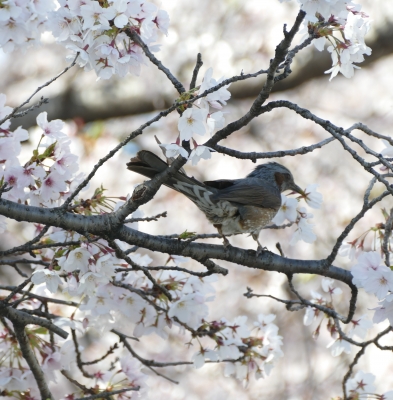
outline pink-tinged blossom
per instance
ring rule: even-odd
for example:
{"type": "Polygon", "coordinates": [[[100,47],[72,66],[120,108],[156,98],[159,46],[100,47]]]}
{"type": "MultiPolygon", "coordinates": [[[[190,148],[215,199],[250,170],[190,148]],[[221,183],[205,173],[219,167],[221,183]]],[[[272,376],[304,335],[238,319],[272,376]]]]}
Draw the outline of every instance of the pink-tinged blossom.
{"type": "Polygon", "coordinates": [[[144,309],[144,313],[146,313],[145,321],[140,322],[136,325],[134,330],[133,335],[137,337],[145,336],[154,333],[156,334],[165,340],[168,338],[168,334],[164,329],[168,324],[167,317],[163,314],[157,314],[153,308],[149,306],[144,309]]]}
{"type": "Polygon", "coordinates": [[[324,291],[328,293],[332,296],[334,295],[338,295],[342,293],[342,290],[336,286],[335,287],[335,283],[333,279],[325,278],[323,278],[321,284],[322,287],[324,291]]]}
{"type": "Polygon", "coordinates": [[[206,160],[211,158],[211,153],[212,149],[206,146],[201,145],[197,145],[195,141],[194,142],[194,146],[195,146],[190,155],[189,158],[191,161],[192,165],[197,165],[197,164],[201,159],[205,159],[206,160]]]}
{"type": "Polygon", "coordinates": [[[35,163],[32,164],[24,167],[21,175],[19,176],[18,181],[18,185],[23,188],[27,187],[31,185],[35,185],[35,178],[37,179],[41,179],[45,177],[46,173],[43,167],[39,166],[35,163]]]}
{"type": "Polygon", "coordinates": [[[308,214],[301,208],[298,209],[301,218],[297,221],[297,228],[292,237],[290,241],[290,245],[295,245],[300,239],[307,243],[313,243],[316,239],[316,234],[312,231],[314,224],[309,223],[308,221],[312,216],[312,214],[308,214]]]}
{"type": "Polygon", "coordinates": [[[320,313],[318,309],[311,307],[307,307],[306,310],[303,320],[303,322],[305,326],[309,326],[316,320],[319,315],[320,317],[320,313]]]}
{"type": "Polygon", "coordinates": [[[393,158],[393,145],[386,140],[382,139],[382,141],[385,147],[381,152],[381,154],[385,157],[389,158],[393,158]]]}
{"type": "Polygon", "coordinates": [[[238,316],[231,322],[222,319],[222,321],[226,323],[227,328],[223,329],[221,332],[222,336],[225,337],[224,343],[228,345],[229,344],[235,343],[238,341],[239,344],[241,344],[241,339],[246,338],[250,336],[250,332],[248,326],[246,325],[247,321],[247,316],[238,316]]]}
{"type": "Polygon", "coordinates": [[[281,194],[281,206],[278,212],[274,218],[273,218],[272,222],[277,225],[280,225],[284,223],[286,219],[290,221],[291,222],[295,222],[297,218],[297,208],[298,202],[295,198],[291,198],[286,196],[283,194],[281,194]]]}
{"type": "Polygon", "coordinates": [[[346,383],[346,389],[349,394],[353,396],[356,393],[360,395],[365,395],[375,393],[376,388],[374,384],[375,378],[374,374],[366,373],[362,371],[358,371],[353,379],[349,379],[346,383]]]}
{"type": "Polygon", "coordinates": [[[7,1],[3,1],[2,3],[2,7],[0,10],[0,21],[6,21],[12,18],[12,19],[16,20],[22,12],[22,8],[17,6],[13,0],[9,0],[7,1]]]}
{"type": "Polygon", "coordinates": [[[350,324],[350,330],[349,334],[351,335],[355,335],[360,338],[365,339],[368,330],[372,328],[373,324],[372,321],[371,321],[364,316],[361,317],[357,319],[353,318],[350,324]]]}
{"type": "Polygon", "coordinates": [[[378,270],[382,265],[382,260],[380,254],[377,252],[364,252],[359,255],[357,260],[357,264],[352,267],[351,272],[353,276],[352,282],[358,287],[364,287],[364,285],[369,276],[370,272],[378,270]]]}
{"type": "Polygon", "coordinates": [[[323,197],[321,193],[317,192],[318,184],[312,184],[307,186],[304,192],[305,192],[305,200],[306,202],[311,208],[318,209],[320,208],[323,201],[323,197]]]}
{"type": "Polygon", "coordinates": [[[139,385],[139,386],[143,384],[147,377],[146,375],[141,372],[143,366],[139,361],[134,358],[127,355],[120,359],[120,364],[123,372],[127,377],[130,382],[135,385],[139,385]]]}
{"type": "Polygon", "coordinates": [[[207,125],[208,131],[211,135],[216,131],[224,127],[225,126],[225,122],[224,113],[220,111],[216,112],[208,115],[207,121],[207,125]]]}
{"type": "Polygon", "coordinates": [[[344,351],[346,354],[350,354],[351,350],[350,343],[346,341],[339,336],[338,338],[333,341],[329,344],[328,344],[327,348],[330,348],[332,356],[335,357],[340,356],[344,351]]]}
{"type": "Polygon", "coordinates": [[[204,135],[206,132],[206,120],[208,112],[206,109],[190,108],[184,111],[178,122],[178,127],[180,134],[180,140],[190,140],[193,134],[204,135]]]}
{"type": "Polygon", "coordinates": [[[2,137],[4,138],[0,138],[0,160],[9,160],[13,158],[16,158],[17,154],[15,151],[14,141],[13,138],[9,137],[2,137]]]}
{"type": "MultiPolygon", "coordinates": [[[[207,95],[204,99],[214,108],[221,109],[223,105],[227,105],[226,101],[230,99],[231,93],[227,89],[229,86],[229,84],[222,87],[214,92],[207,95]]],[[[223,77],[218,80],[212,78],[213,73],[213,69],[209,68],[205,73],[203,80],[198,93],[201,94],[215,86],[221,83],[224,79],[223,77]]]]}
{"type": "Polygon", "coordinates": [[[91,311],[91,316],[105,315],[110,313],[114,308],[115,304],[111,297],[109,293],[105,292],[102,290],[98,290],[95,294],[90,296],[89,301],[85,304],[80,306],[80,311],[91,311]]]}
{"type": "Polygon", "coordinates": [[[6,368],[0,370],[0,387],[7,390],[11,392],[14,391],[26,391],[30,388],[27,380],[27,376],[31,374],[31,371],[23,373],[20,369],[14,368],[6,368]]]}
{"type": "Polygon", "coordinates": [[[355,241],[349,242],[343,242],[339,250],[339,255],[343,257],[347,257],[352,261],[353,261],[362,253],[363,249],[363,241],[353,240],[355,241]]]}
{"type": "Polygon", "coordinates": [[[175,158],[179,156],[180,155],[185,158],[188,159],[188,152],[181,146],[175,143],[170,143],[172,144],[160,144],[159,146],[162,150],[164,154],[167,158],[175,158]]]}
{"type": "Polygon", "coordinates": [[[62,175],[64,180],[68,180],[78,169],[78,157],[63,149],[56,150],[54,155],[55,163],[51,167],[51,171],[55,171],[61,175],[62,175]]]}
{"type": "Polygon", "coordinates": [[[130,322],[137,323],[142,317],[143,310],[148,306],[147,302],[138,295],[134,293],[129,293],[120,299],[116,301],[116,309],[118,310],[130,320],[130,322]]]}
{"type": "MultiPolygon", "coordinates": [[[[13,108],[5,105],[6,101],[6,95],[2,93],[0,93],[0,119],[2,119],[8,115],[13,111],[13,108]]],[[[6,124],[4,123],[5,124],[1,126],[1,128],[6,129],[4,125],[6,124]]],[[[0,12],[4,10],[4,8],[2,8],[1,10],[0,8],[0,12]]],[[[1,17],[0,19],[1,21],[1,17]]]]}
{"type": "Polygon", "coordinates": [[[161,10],[158,10],[156,18],[153,21],[157,26],[159,30],[163,32],[167,37],[168,33],[168,30],[170,22],[170,19],[168,14],[165,10],[159,9],[161,10]]]}
{"type": "Polygon", "coordinates": [[[52,293],[56,293],[58,289],[58,286],[62,284],[62,281],[58,274],[54,270],[42,269],[41,270],[37,270],[33,272],[31,279],[32,283],[36,285],[38,285],[42,283],[45,283],[48,290],[52,293]]]}
{"type": "Polygon", "coordinates": [[[76,357],[75,346],[72,340],[68,340],[63,343],[64,344],[59,345],[60,347],[59,352],[61,357],[60,358],[61,369],[70,370],[71,370],[71,368],[72,364],[76,362],[76,357]]]}
{"type": "Polygon", "coordinates": [[[192,360],[194,364],[194,367],[197,369],[201,368],[205,363],[205,360],[208,359],[212,361],[218,361],[219,359],[217,352],[209,349],[201,348],[200,349],[200,350],[192,356],[192,360]]]}
{"type": "Polygon", "coordinates": [[[58,370],[62,369],[61,359],[61,355],[60,352],[56,351],[52,351],[48,349],[48,353],[44,357],[44,361],[42,365],[42,369],[45,374],[47,379],[52,382],[56,382],[56,380],[55,371],[58,370]]]}
{"type": "Polygon", "coordinates": [[[178,300],[170,304],[168,315],[170,318],[175,316],[182,322],[186,323],[194,329],[198,327],[203,319],[207,317],[208,311],[207,306],[203,303],[203,299],[199,296],[193,293],[184,295],[178,300]]]}
{"type": "Polygon", "coordinates": [[[264,332],[268,327],[270,328],[277,329],[277,333],[278,331],[278,327],[274,324],[271,322],[275,320],[276,316],[277,315],[271,314],[266,315],[262,314],[259,314],[258,317],[258,322],[254,322],[254,326],[264,332]]]}
{"type": "Polygon", "coordinates": [[[383,265],[380,265],[377,270],[371,269],[368,271],[367,278],[363,283],[363,286],[366,292],[374,294],[379,300],[381,300],[386,297],[388,293],[393,291],[393,271],[389,268],[383,265]]]}
{"type": "Polygon", "coordinates": [[[20,182],[20,180],[23,175],[23,168],[19,166],[14,166],[6,169],[4,173],[4,180],[12,189],[4,194],[3,197],[9,200],[18,201],[18,200],[23,201],[26,197],[24,192],[23,187],[20,182]]]}
{"type": "Polygon", "coordinates": [[[47,177],[42,180],[41,186],[39,190],[39,194],[44,202],[48,202],[52,200],[56,200],[60,198],[61,192],[65,192],[67,188],[66,182],[65,182],[63,177],[55,171],[52,171],[47,177]]]}
{"type": "Polygon", "coordinates": [[[114,18],[114,22],[115,26],[119,28],[123,28],[128,22],[128,17],[126,13],[127,7],[127,1],[125,0],[120,0],[116,1],[113,1],[110,8],[114,11],[115,15],[114,18]]]}
{"type": "Polygon", "coordinates": [[[391,326],[393,326],[393,294],[389,294],[383,301],[379,303],[381,305],[380,306],[374,309],[375,313],[373,317],[373,322],[375,323],[379,323],[384,321],[388,319],[391,326]]]}
{"type": "Polygon", "coordinates": [[[71,251],[66,258],[62,257],[62,260],[59,259],[58,262],[64,271],[68,272],[72,272],[76,270],[80,270],[83,274],[89,270],[89,260],[91,256],[90,252],[83,248],[79,247],[71,251]]]}
{"type": "Polygon", "coordinates": [[[105,29],[110,29],[109,20],[112,20],[115,16],[115,11],[110,8],[102,8],[98,2],[94,1],[89,1],[80,7],[81,16],[83,17],[84,21],[83,25],[83,29],[90,29],[94,30],[105,29]]]}
{"type": "Polygon", "coordinates": [[[52,33],[58,42],[62,42],[67,40],[71,35],[76,34],[82,29],[82,25],[78,17],[74,13],[70,12],[69,8],[61,7],[55,12],[51,13],[49,18],[47,22],[47,27],[52,33]]]}
{"type": "Polygon", "coordinates": [[[64,127],[64,122],[60,120],[55,120],[48,122],[47,117],[47,112],[41,112],[37,117],[37,123],[40,128],[44,131],[43,133],[48,136],[56,138],[60,136],[64,136],[64,133],[61,132],[64,127]]]}
{"type": "Polygon", "coordinates": [[[80,279],[80,284],[78,289],[78,293],[80,294],[93,295],[97,287],[101,284],[105,284],[109,282],[109,279],[104,276],[100,274],[91,272],[87,272],[87,273],[83,275],[80,279]]]}
{"type": "MultiPolygon", "coordinates": [[[[216,282],[218,279],[216,275],[211,275],[203,278],[195,276],[189,276],[184,284],[182,292],[184,294],[191,293],[195,293],[197,292],[205,296],[211,293],[216,293],[214,286],[210,284],[216,282]]],[[[210,298],[205,300],[207,301],[211,299],[210,298]]]]}

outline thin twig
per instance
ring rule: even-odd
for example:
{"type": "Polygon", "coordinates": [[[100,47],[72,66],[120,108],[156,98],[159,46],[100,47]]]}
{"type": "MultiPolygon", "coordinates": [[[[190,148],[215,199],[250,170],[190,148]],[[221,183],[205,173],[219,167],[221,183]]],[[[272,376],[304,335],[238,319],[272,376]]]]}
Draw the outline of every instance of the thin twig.
{"type": "Polygon", "coordinates": [[[196,82],[198,75],[199,71],[203,64],[201,53],[198,53],[197,56],[197,61],[193,71],[192,77],[190,85],[190,90],[195,88],[196,86],[196,82]]]}
{"type": "Polygon", "coordinates": [[[167,217],[167,211],[166,211],[164,212],[163,212],[154,216],[150,217],[132,218],[124,220],[124,223],[129,223],[140,222],[144,221],[145,222],[156,221],[160,218],[162,217],[165,218],[167,217]]]}
{"type": "Polygon", "coordinates": [[[167,77],[173,85],[180,95],[186,91],[186,90],[178,79],[171,73],[169,69],[164,66],[161,61],[158,60],[153,54],[148,47],[142,40],[140,36],[133,30],[127,30],[126,33],[130,38],[140,46],[146,55],[153,64],[157,66],[157,68],[163,72],[167,77]]]}
{"type": "Polygon", "coordinates": [[[29,341],[25,331],[25,325],[19,322],[13,321],[13,324],[17,340],[18,340],[20,349],[24,358],[29,366],[32,373],[35,379],[42,398],[43,399],[53,399],[53,397],[46,382],[45,376],[32,349],[31,349],[29,341]]]}
{"type": "Polygon", "coordinates": [[[0,125],[1,125],[6,121],[11,118],[15,116],[22,107],[30,102],[30,101],[39,91],[48,86],[64,74],[71,68],[76,64],[76,61],[79,56],[79,53],[77,53],[74,59],[70,65],[68,66],[56,76],[37,88],[31,96],[25,101],[20,105],[18,107],[14,108],[12,112],[6,116],[1,120],[0,121],[0,125]]]}
{"type": "Polygon", "coordinates": [[[393,223],[393,207],[390,211],[390,215],[385,224],[384,239],[383,237],[382,249],[384,253],[385,257],[385,262],[386,266],[390,268],[390,248],[389,250],[390,237],[392,233],[393,223]]]}

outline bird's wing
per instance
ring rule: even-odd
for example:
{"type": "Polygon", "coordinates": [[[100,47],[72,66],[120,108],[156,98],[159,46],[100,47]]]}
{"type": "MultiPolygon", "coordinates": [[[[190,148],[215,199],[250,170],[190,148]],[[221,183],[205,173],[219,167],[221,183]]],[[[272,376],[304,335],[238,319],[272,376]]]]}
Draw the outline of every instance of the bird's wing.
{"type": "Polygon", "coordinates": [[[260,179],[254,178],[247,178],[234,181],[234,184],[218,191],[218,192],[211,197],[213,201],[225,200],[240,204],[264,208],[279,209],[281,205],[281,195],[279,190],[270,183],[260,179]]]}
{"type": "Polygon", "coordinates": [[[233,186],[237,181],[238,180],[233,180],[224,179],[220,180],[208,181],[203,181],[206,186],[222,190],[223,189],[233,186]]]}

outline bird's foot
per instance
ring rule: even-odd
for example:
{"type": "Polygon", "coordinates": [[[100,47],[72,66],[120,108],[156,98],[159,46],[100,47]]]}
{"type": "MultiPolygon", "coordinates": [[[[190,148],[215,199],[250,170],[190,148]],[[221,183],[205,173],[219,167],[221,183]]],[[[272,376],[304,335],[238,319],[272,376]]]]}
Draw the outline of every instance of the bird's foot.
{"type": "Polygon", "coordinates": [[[228,239],[223,235],[222,236],[223,240],[223,244],[224,248],[228,248],[232,246],[231,245],[228,239]]]}
{"type": "Polygon", "coordinates": [[[268,251],[267,247],[262,247],[259,243],[258,246],[256,253],[256,257],[258,257],[263,253],[266,251],[268,251]]]}
{"type": "Polygon", "coordinates": [[[257,251],[257,257],[258,257],[265,251],[269,251],[269,250],[266,246],[262,246],[257,240],[258,244],[257,251]]]}

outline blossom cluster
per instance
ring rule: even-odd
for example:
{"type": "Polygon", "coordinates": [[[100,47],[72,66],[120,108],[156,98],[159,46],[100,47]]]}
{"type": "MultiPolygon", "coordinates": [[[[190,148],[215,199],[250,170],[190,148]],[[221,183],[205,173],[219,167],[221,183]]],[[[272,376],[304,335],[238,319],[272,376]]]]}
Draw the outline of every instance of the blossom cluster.
{"type": "Polygon", "coordinates": [[[379,301],[379,306],[375,309],[375,313],[373,319],[374,323],[380,323],[388,319],[390,324],[393,325],[393,271],[383,263],[380,253],[375,251],[373,252],[362,252],[358,257],[355,264],[351,270],[353,277],[353,282],[357,287],[362,288],[368,293],[375,295],[379,301]]]}
{"type": "Polygon", "coordinates": [[[354,377],[346,382],[346,390],[349,397],[354,399],[369,398],[373,398],[383,400],[393,400],[393,391],[389,391],[381,395],[376,394],[376,388],[374,383],[376,376],[370,373],[365,373],[362,371],[358,371],[354,377]]]}
{"type": "Polygon", "coordinates": [[[50,31],[57,41],[73,52],[74,56],[79,53],[78,63],[87,70],[93,69],[99,78],[107,79],[116,74],[122,77],[129,73],[139,75],[141,66],[145,61],[145,57],[141,47],[130,38],[130,32],[137,32],[152,52],[158,50],[158,46],[153,44],[157,41],[157,32],[161,31],[166,34],[169,26],[169,17],[166,11],[158,9],[156,5],[147,1],[129,0],[114,0],[107,2],[100,2],[92,0],[61,0],[57,6],[54,0],[7,0],[1,3],[0,14],[0,46],[7,52],[11,52],[17,47],[29,46],[38,42],[43,31],[50,31]]]}
{"type": "MultiPolygon", "coordinates": [[[[372,327],[372,322],[364,315],[359,317],[353,318],[347,327],[347,331],[344,338],[338,331],[333,319],[318,308],[310,306],[305,309],[304,324],[308,326],[315,324],[317,325],[313,333],[315,339],[319,336],[322,323],[327,317],[327,328],[333,340],[329,343],[327,347],[330,348],[331,354],[335,357],[340,356],[343,352],[349,354],[351,350],[351,344],[345,339],[348,338],[352,338],[355,336],[361,339],[365,338],[368,330],[372,327]]],[[[325,307],[327,309],[334,309],[334,302],[340,298],[342,291],[335,283],[334,280],[327,278],[323,278],[321,284],[322,288],[326,295],[323,295],[315,291],[311,291],[312,298],[311,302],[319,306],[325,307]]]]}
{"type": "MultiPolygon", "coordinates": [[[[317,307],[307,306],[304,318],[304,325],[308,326],[317,324],[312,336],[318,339],[323,321],[327,320],[326,327],[333,340],[326,347],[330,349],[332,356],[337,357],[344,353],[351,354],[351,346],[350,341],[356,337],[362,340],[366,338],[368,332],[372,327],[374,322],[378,322],[374,316],[374,321],[369,320],[366,315],[353,318],[348,325],[345,333],[338,329],[334,319],[328,314],[324,313],[323,309],[330,310],[336,309],[334,303],[339,301],[343,291],[335,284],[334,280],[327,278],[323,278],[321,284],[322,288],[326,295],[323,295],[315,291],[311,291],[312,301],[317,307]]],[[[345,387],[346,391],[350,398],[369,398],[369,396],[383,400],[393,399],[393,390],[380,395],[376,394],[376,388],[374,384],[375,376],[371,374],[360,371],[352,378],[347,380],[345,387]]],[[[378,265],[377,270],[381,261],[379,254],[375,252],[371,254],[363,253],[359,259],[359,263],[352,270],[354,277],[354,284],[360,285],[356,277],[361,270],[367,269],[366,264],[372,269],[378,265]]],[[[375,286],[375,279],[374,284],[370,283],[370,287],[375,286]]],[[[360,274],[363,278],[365,274],[360,274]]],[[[360,287],[365,284],[365,280],[360,287]]]]}
{"type": "MultiPolygon", "coordinates": [[[[0,331],[0,349],[7,352],[0,368],[0,386],[2,390],[2,395],[11,398],[18,398],[39,399],[41,396],[35,379],[20,351],[18,344],[9,330],[5,328],[0,331]]],[[[38,328],[26,329],[36,358],[38,359],[46,380],[51,383],[56,384],[61,371],[72,372],[76,367],[76,358],[75,345],[72,340],[62,340],[57,338],[57,343],[51,343],[49,334],[46,329],[38,328]]],[[[141,372],[142,364],[137,360],[128,356],[124,353],[119,352],[119,359],[112,363],[112,368],[107,368],[94,374],[94,378],[96,382],[95,389],[99,391],[138,387],[141,392],[146,388],[146,375],[141,372]]],[[[58,318],[55,323],[63,328],[67,326],[77,331],[81,330],[76,323],[67,319],[58,318]]],[[[40,306],[40,302],[24,302],[29,309],[34,310],[40,306]]],[[[78,396],[71,395],[62,397],[72,399],[78,396]]]]}
{"type": "MultiPolygon", "coordinates": [[[[282,337],[278,335],[278,328],[273,322],[276,316],[260,314],[250,330],[246,316],[241,316],[229,321],[223,318],[217,321],[208,321],[208,303],[214,300],[216,276],[200,277],[187,275],[182,272],[174,270],[159,271],[153,275],[156,283],[170,292],[172,300],[154,289],[154,283],[142,271],[126,269],[130,266],[119,259],[103,239],[84,241],[78,234],[52,228],[50,232],[41,240],[55,242],[81,241],[80,246],[48,248],[36,251],[36,257],[50,264],[48,268],[37,267],[31,278],[31,282],[36,285],[33,292],[41,296],[62,292],[58,297],[81,298],[81,304],[71,315],[58,318],[53,322],[63,329],[72,329],[80,335],[92,329],[106,332],[114,328],[129,336],[140,338],[154,333],[167,340],[171,329],[176,326],[182,334],[188,331],[192,333],[191,342],[195,342],[197,350],[192,357],[196,369],[202,367],[206,360],[216,361],[231,360],[225,367],[225,376],[234,375],[246,385],[253,376],[257,379],[268,375],[277,359],[282,356],[282,337]],[[200,339],[194,332],[204,332],[200,339]]],[[[56,338],[56,344],[47,342],[48,331],[39,329],[28,334],[38,344],[35,348],[48,382],[57,382],[58,370],[72,370],[76,359],[74,340],[63,341],[56,338]]],[[[37,390],[32,375],[6,328],[0,336],[0,349],[12,349],[18,356],[4,359],[3,367],[0,371],[0,383],[9,393],[30,390],[29,394],[33,399],[37,390]]],[[[94,367],[92,372],[102,390],[106,389],[107,382],[111,382],[111,388],[144,387],[147,377],[142,373],[139,361],[123,356],[116,364],[116,368],[105,369],[102,365],[94,367]]],[[[140,270],[146,267],[153,261],[146,255],[131,252],[130,259],[140,270]]],[[[40,308],[40,300],[32,299],[24,301],[23,306],[32,309],[40,308]]],[[[189,261],[183,257],[170,256],[167,262],[176,264],[189,261]]],[[[127,245],[118,241],[118,246],[126,251],[127,245]]]]}
{"type": "Polygon", "coordinates": [[[298,199],[285,196],[284,194],[281,194],[282,200],[280,209],[272,221],[275,225],[282,225],[286,220],[296,225],[296,229],[289,244],[294,245],[301,239],[307,243],[312,243],[316,240],[316,236],[312,229],[313,229],[314,224],[310,223],[310,220],[313,216],[313,214],[307,212],[306,208],[300,205],[299,201],[303,198],[310,207],[316,209],[320,209],[323,199],[322,193],[317,192],[318,184],[311,184],[306,187],[303,194],[298,199]]]}
{"type": "MultiPolygon", "coordinates": [[[[229,84],[221,87],[194,102],[192,107],[188,107],[183,110],[178,122],[179,135],[175,143],[159,145],[167,158],[181,156],[188,159],[195,165],[202,159],[210,159],[212,149],[206,146],[199,145],[195,139],[195,135],[203,136],[207,134],[211,135],[225,126],[224,111],[218,111],[212,112],[210,108],[221,110],[227,103],[231,96],[228,90],[229,84]],[[182,147],[182,141],[191,141],[192,146],[192,150],[190,154],[182,147]]],[[[201,85],[182,96],[180,100],[186,100],[192,96],[201,95],[207,91],[223,82],[225,78],[221,78],[217,80],[213,78],[213,69],[209,68],[205,74],[201,85]]]]}
{"type": "MultiPolygon", "coordinates": [[[[39,142],[30,159],[22,165],[18,157],[21,151],[21,142],[28,140],[29,134],[25,129],[18,127],[15,131],[10,130],[10,121],[8,120],[1,125],[0,138],[0,180],[3,184],[7,184],[10,190],[3,194],[3,198],[16,202],[27,203],[31,205],[51,207],[59,205],[67,197],[69,193],[82,177],[81,175],[75,176],[78,169],[77,156],[70,151],[70,140],[66,134],[62,132],[65,125],[61,120],[47,121],[47,113],[43,112],[37,116],[37,124],[43,130],[39,142]]],[[[5,95],[0,93],[0,119],[12,113],[12,108],[5,105],[5,95]]]]}
{"type": "Polygon", "coordinates": [[[321,51],[328,45],[327,50],[331,53],[332,61],[332,68],[324,73],[331,73],[330,81],[340,72],[347,78],[351,78],[354,74],[354,70],[361,68],[354,64],[364,62],[364,55],[371,55],[371,50],[365,43],[365,37],[370,28],[370,22],[367,15],[361,11],[361,6],[350,0],[297,0],[301,7],[306,13],[305,22],[308,26],[305,30],[307,33],[312,32],[317,39],[313,41],[316,48],[321,51]]]}

